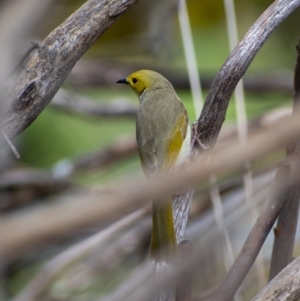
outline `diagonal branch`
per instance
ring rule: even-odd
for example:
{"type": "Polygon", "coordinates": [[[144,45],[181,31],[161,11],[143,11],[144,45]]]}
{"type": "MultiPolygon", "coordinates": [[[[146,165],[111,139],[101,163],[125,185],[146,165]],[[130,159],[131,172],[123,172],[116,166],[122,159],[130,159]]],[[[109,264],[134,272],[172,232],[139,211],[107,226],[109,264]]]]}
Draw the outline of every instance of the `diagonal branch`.
{"type": "Polygon", "coordinates": [[[252,301],[278,300],[285,301],[290,301],[299,300],[300,292],[300,257],[298,257],[275,277],[252,301]]]}
{"type": "Polygon", "coordinates": [[[198,122],[197,131],[199,138],[206,146],[213,147],[216,141],[225,118],[226,113],[230,98],[237,84],[244,74],[254,58],[267,39],[277,26],[293,12],[300,4],[300,0],[277,0],[264,12],[249,30],[243,39],[234,49],[220,70],[210,89],[198,122]]]}
{"type": "Polygon", "coordinates": [[[15,86],[9,93],[5,108],[7,114],[1,127],[3,132],[10,138],[15,137],[34,121],[51,100],[66,78],[77,61],[104,32],[130,7],[139,0],[105,0],[101,1],[95,0],[89,0],[82,6],[63,23],[49,34],[49,36],[42,42],[41,46],[28,63],[25,69],[20,75],[15,86]]]}

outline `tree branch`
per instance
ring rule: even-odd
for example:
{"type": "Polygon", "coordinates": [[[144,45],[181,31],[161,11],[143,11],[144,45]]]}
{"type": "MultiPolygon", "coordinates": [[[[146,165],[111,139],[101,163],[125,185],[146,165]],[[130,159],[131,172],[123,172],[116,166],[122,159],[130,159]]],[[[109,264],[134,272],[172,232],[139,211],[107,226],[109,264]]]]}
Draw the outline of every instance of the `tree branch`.
{"type": "Polygon", "coordinates": [[[72,112],[90,117],[91,116],[103,118],[108,117],[135,117],[137,112],[137,106],[132,105],[124,103],[119,103],[103,104],[99,102],[95,102],[87,98],[64,90],[60,90],[53,99],[51,103],[51,107],[57,108],[68,112],[72,112]]]}
{"type": "Polygon", "coordinates": [[[10,138],[14,137],[24,130],[26,127],[32,123],[52,99],[77,61],[102,34],[130,7],[139,0],[105,0],[101,1],[95,0],[89,0],[82,6],[63,23],[49,34],[49,36],[42,42],[41,46],[28,63],[25,69],[20,75],[15,86],[10,92],[6,104],[6,116],[2,126],[2,131],[10,138]]]}
{"type": "Polygon", "coordinates": [[[280,23],[290,15],[300,4],[300,0],[277,0],[264,12],[249,30],[241,42],[235,48],[231,53],[219,72],[212,85],[207,96],[203,109],[199,118],[197,129],[198,137],[205,145],[213,148],[225,118],[226,113],[230,98],[237,84],[246,71],[253,59],[270,35],[280,23]]]}
{"type": "Polygon", "coordinates": [[[255,301],[276,300],[285,301],[291,301],[298,300],[300,296],[300,257],[298,257],[283,270],[251,301],[255,301]]]}

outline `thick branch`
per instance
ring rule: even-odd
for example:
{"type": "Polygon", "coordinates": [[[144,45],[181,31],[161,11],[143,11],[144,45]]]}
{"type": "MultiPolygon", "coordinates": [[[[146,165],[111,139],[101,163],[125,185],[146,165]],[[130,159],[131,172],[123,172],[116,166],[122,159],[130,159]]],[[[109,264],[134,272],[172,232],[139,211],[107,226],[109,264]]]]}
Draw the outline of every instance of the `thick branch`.
{"type": "Polygon", "coordinates": [[[232,94],[237,84],[246,71],[255,56],[269,36],[279,24],[293,12],[300,4],[300,0],[277,0],[266,10],[249,30],[241,42],[234,49],[222,67],[212,85],[205,102],[203,109],[199,118],[197,130],[199,139],[206,145],[212,147],[215,143],[220,131],[222,125],[224,121],[229,101],[232,94]]]}
{"type": "Polygon", "coordinates": [[[9,94],[6,107],[7,116],[1,128],[9,138],[17,135],[33,122],[51,100],[77,61],[102,34],[131,6],[138,0],[105,0],[101,1],[97,0],[89,0],[62,24],[49,34],[33,57],[28,63],[25,70],[21,73],[15,86],[9,94]]]}
{"type": "Polygon", "coordinates": [[[299,300],[300,294],[300,256],[291,263],[280,273],[251,301],[255,301],[276,300],[285,301],[290,301],[299,300]]]}

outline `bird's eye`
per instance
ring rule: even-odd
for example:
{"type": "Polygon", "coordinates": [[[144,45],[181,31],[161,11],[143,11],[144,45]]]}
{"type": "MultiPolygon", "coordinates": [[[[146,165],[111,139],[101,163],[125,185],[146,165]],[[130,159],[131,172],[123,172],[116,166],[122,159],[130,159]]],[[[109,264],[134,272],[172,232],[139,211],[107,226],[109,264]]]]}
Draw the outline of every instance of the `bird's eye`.
{"type": "Polygon", "coordinates": [[[137,79],[135,78],[133,78],[132,81],[133,83],[137,83],[137,79]]]}

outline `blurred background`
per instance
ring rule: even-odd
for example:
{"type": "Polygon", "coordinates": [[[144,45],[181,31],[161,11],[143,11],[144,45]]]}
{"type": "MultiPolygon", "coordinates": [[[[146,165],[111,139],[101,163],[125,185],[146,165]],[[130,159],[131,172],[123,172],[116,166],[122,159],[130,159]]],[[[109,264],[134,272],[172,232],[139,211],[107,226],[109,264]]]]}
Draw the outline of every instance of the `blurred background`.
{"type": "MultiPolygon", "coordinates": [[[[21,210],[29,210],[38,203],[51,202],[68,196],[101,192],[112,189],[111,181],[131,175],[142,174],[135,146],[135,117],[138,101],[133,91],[124,85],[117,85],[116,81],[139,69],[153,69],[165,75],[172,83],[188,110],[191,123],[198,118],[194,108],[176,2],[171,0],[160,0],[146,1],[140,0],[103,35],[78,62],[53,101],[27,130],[23,132],[14,142],[20,156],[19,161],[8,148],[1,153],[0,174],[0,208],[2,217],[21,210]]],[[[219,195],[223,203],[223,217],[218,222],[211,200],[212,193],[209,187],[199,186],[195,193],[187,235],[202,252],[203,262],[195,274],[193,295],[195,300],[206,300],[224,275],[230,260],[229,251],[234,258],[238,253],[253,223],[251,209],[245,203],[245,194],[242,174],[236,174],[218,180],[219,195]],[[220,238],[225,236],[219,231],[224,222],[231,242],[230,246],[220,238]]],[[[93,300],[109,293],[125,279],[147,255],[150,230],[150,218],[147,214],[109,239],[62,271],[46,285],[41,294],[36,300],[93,300]]],[[[255,131],[258,127],[271,124],[280,117],[290,113],[293,99],[293,72],[296,56],[295,48],[299,39],[299,20],[300,14],[299,9],[278,27],[259,52],[244,77],[245,103],[249,132],[255,131]]],[[[230,52],[224,5],[222,0],[186,0],[197,63],[196,69],[200,75],[204,98],[214,78],[230,52]]],[[[3,262],[1,286],[3,301],[16,296],[49,260],[74,244],[86,238],[116,221],[120,217],[110,217],[90,227],[84,227],[29,247],[13,258],[3,262]]],[[[40,10],[23,40],[15,41],[16,62],[20,61],[31,46],[31,41],[41,41],[56,27],[85,2],[72,0],[53,0],[47,2],[47,8],[40,10]]],[[[253,186],[251,202],[259,206],[265,198],[277,163],[285,155],[283,151],[270,154],[268,158],[253,163],[252,174],[253,186]]],[[[240,291],[239,300],[249,300],[266,284],[272,237],[270,237],[261,255],[259,263],[248,276],[240,291]]],[[[267,0],[235,0],[238,36],[240,41],[253,23],[273,1],[267,0]]],[[[237,113],[232,99],[218,143],[224,143],[228,137],[237,136],[237,113]]],[[[18,67],[19,73],[26,64],[26,59],[18,67]]],[[[1,0],[0,7],[5,7],[9,1],[1,0]]],[[[8,25],[0,21],[3,30],[8,25]]]]}

